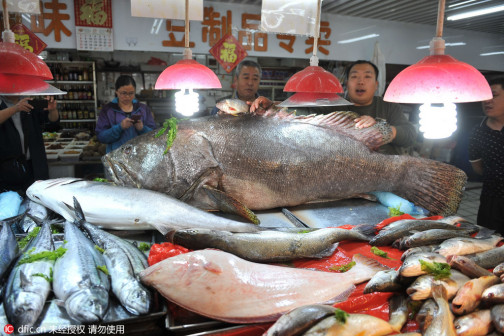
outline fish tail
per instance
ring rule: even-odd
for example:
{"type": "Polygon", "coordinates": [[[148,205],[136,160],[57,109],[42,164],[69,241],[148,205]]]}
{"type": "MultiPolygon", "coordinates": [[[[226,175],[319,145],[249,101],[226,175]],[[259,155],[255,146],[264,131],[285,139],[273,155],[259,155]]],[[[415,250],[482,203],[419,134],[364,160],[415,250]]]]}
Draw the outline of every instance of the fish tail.
{"type": "Polygon", "coordinates": [[[355,273],[355,277],[364,281],[371,279],[374,275],[380,271],[385,270],[390,270],[390,268],[380,263],[376,260],[372,258],[367,257],[358,253],[353,256],[352,260],[357,264],[346,273],[355,273]]]}
{"type": "Polygon", "coordinates": [[[420,206],[428,210],[431,214],[436,215],[448,216],[456,213],[462,198],[462,194],[467,180],[466,174],[461,170],[451,165],[437,161],[419,158],[408,157],[404,162],[405,168],[405,173],[398,177],[401,184],[400,190],[394,191],[399,195],[420,206]]]}

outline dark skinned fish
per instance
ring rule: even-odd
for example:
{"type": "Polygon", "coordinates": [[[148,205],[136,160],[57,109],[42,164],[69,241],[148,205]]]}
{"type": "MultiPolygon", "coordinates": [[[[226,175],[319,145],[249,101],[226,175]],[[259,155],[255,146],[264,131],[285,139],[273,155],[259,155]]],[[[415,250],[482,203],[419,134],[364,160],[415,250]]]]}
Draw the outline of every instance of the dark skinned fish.
{"type": "Polygon", "coordinates": [[[472,260],[465,256],[450,255],[447,257],[447,261],[450,267],[457,269],[467,276],[471,278],[478,278],[482,276],[489,276],[493,274],[486,269],[478,265],[472,260]]]}
{"type": "Polygon", "coordinates": [[[206,210],[220,209],[214,198],[209,196],[215,189],[236,200],[251,210],[261,210],[279,207],[288,207],[307,203],[350,198],[376,190],[389,191],[427,209],[433,214],[450,215],[457,211],[466,179],[465,173],[456,167],[439,162],[410,156],[384,155],[372,150],[390,141],[390,127],[382,123],[363,129],[356,129],[354,121],[356,114],[349,112],[335,112],[327,115],[298,116],[283,114],[267,117],[248,114],[236,117],[227,115],[180,120],[177,125],[177,134],[167,153],[163,154],[167,146],[166,136],[155,137],[159,133],[154,131],[137,137],[103,157],[102,161],[110,178],[119,185],[132,186],[159,191],[206,210]]]}
{"type": "Polygon", "coordinates": [[[477,253],[474,255],[467,257],[483,268],[490,269],[498,265],[504,261],[504,245],[487,251],[477,253]]]}
{"type": "Polygon", "coordinates": [[[337,247],[337,242],[345,240],[354,240],[367,241],[367,237],[358,231],[335,228],[322,228],[314,231],[300,233],[264,230],[254,233],[232,233],[228,231],[221,231],[205,229],[193,229],[177,230],[166,235],[167,239],[172,242],[190,249],[216,248],[233,254],[249,261],[262,262],[272,262],[287,261],[302,258],[321,258],[331,256],[337,247]]]}
{"type": "Polygon", "coordinates": [[[296,308],[280,317],[268,330],[263,336],[295,336],[302,335],[309,329],[323,319],[332,315],[334,316],[335,308],[329,305],[314,304],[316,305],[307,305],[296,308]]]}

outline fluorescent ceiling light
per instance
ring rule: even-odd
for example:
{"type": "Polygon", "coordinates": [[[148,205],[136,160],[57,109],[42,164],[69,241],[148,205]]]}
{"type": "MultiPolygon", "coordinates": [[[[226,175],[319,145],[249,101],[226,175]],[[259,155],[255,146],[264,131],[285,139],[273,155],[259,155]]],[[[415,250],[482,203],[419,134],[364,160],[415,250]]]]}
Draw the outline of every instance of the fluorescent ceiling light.
{"type": "Polygon", "coordinates": [[[338,44],[344,44],[351,43],[363,40],[372,38],[377,37],[380,35],[378,34],[369,34],[371,35],[367,35],[359,37],[352,39],[337,41],[338,44]]]}
{"type": "Polygon", "coordinates": [[[474,0],[467,0],[469,1],[460,2],[462,3],[452,4],[447,7],[449,8],[456,7],[469,3],[476,1],[474,0]]]}
{"type": "Polygon", "coordinates": [[[477,10],[467,12],[455,15],[449,16],[448,15],[447,20],[452,21],[463,19],[476,16],[484,15],[497,12],[502,11],[504,10],[504,5],[498,5],[500,6],[496,6],[488,8],[477,10]]]}
{"type": "MultiPolygon", "coordinates": [[[[464,42],[454,42],[452,43],[445,43],[445,46],[462,46],[467,44],[464,42]]],[[[430,46],[428,45],[424,45],[426,46],[419,46],[415,48],[417,49],[429,49],[430,46]]]]}
{"type": "Polygon", "coordinates": [[[484,53],[480,54],[480,56],[488,56],[497,55],[504,54],[504,51],[496,51],[498,52],[494,52],[484,53]]]}

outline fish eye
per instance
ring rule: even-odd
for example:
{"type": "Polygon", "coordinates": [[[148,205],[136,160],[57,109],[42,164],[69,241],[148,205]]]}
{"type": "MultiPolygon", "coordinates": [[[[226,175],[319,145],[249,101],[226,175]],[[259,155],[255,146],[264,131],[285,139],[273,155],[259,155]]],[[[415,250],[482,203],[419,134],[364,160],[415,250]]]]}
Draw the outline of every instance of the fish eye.
{"type": "Polygon", "coordinates": [[[131,154],[132,150],[132,146],[131,145],[127,145],[124,149],[124,153],[128,155],[131,154]]]}

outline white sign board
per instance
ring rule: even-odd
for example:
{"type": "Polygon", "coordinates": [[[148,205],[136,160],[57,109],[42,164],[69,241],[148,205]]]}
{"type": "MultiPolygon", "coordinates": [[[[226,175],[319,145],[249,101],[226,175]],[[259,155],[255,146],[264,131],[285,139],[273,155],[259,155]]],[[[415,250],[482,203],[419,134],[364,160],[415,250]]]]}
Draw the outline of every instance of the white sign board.
{"type": "MultiPolygon", "coordinates": [[[[168,19],[185,20],[185,0],[131,0],[131,15],[139,17],[162,18],[168,19]]],[[[190,0],[188,5],[189,7],[189,20],[203,21],[203,0],[190,0]]]]}

